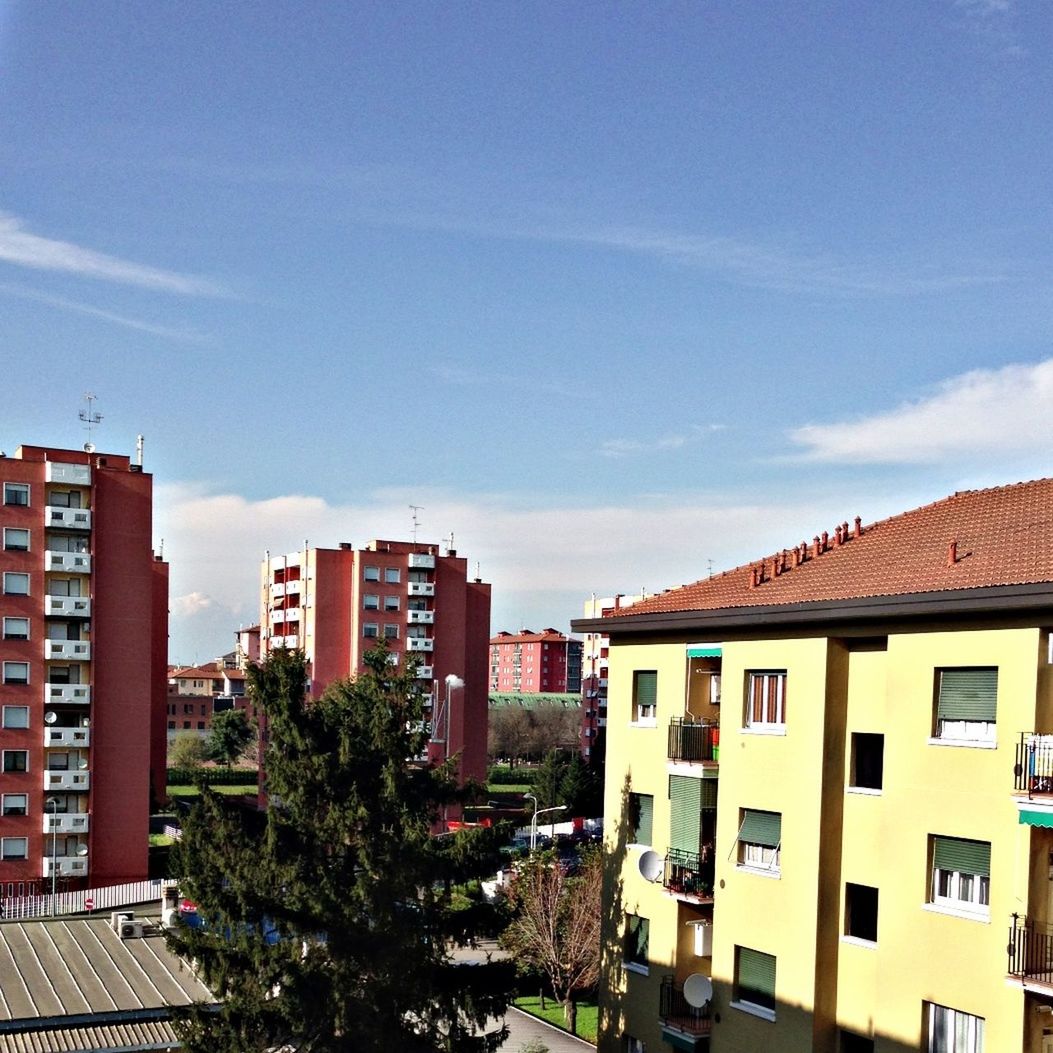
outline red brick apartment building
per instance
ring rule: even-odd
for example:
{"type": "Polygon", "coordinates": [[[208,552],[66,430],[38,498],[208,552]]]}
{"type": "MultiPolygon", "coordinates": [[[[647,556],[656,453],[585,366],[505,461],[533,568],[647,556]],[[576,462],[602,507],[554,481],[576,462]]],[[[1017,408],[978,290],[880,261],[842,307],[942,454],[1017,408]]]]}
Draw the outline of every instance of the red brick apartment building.
{"type": "Polygon", "coordinates": [[[485,780],[488,706],[486,648],[489,631],[491,585],[467,577],[467,561],[452,550],[441,556],[437,545],[377,540],[360,549],[345,543],[335,549],[309,548],[282,556],[266,556],[261,568],[260,650],[269,651],[281,646],[302,649],[307,656],[312,695],[317,697],[329,682],[362,671],[364,654],[384,639],[395,661],[412,654],[420,661],[418,675],[432,696],[432,735],[429,754],[435,761],[459,754],[461,777],[485,780]]]}
{"type": "Polygon", "coordinates": [[[214,714],[231,709],[245,709],[250,719],[256,720],[255,708],[246,697],[246,673],[241,669],[228,666],[221,660],[200,666],[170,666],[168,670],[167,735],[170,744],[179,733],[194,732],[203,737],[210,733],[214,714]]]}
{"type": "Polygon", "coordinates": [[[581,690],[582,642],[569,638],[554,628],[547,628],[539,632],[523,629],[518,633],[503,631],[490,639],[490,690],[499,693],[577,693],[581,690]]]}
{"type": "Polygon", "coordinates": [[[166,670],[168,626],[168,566],[152,552],[152,477],[125,456],[21,445],[12,457],[0,456],[0,860],[0,895],[34,894],[57,877],[67,886],[100,885],[146,877],[151,783],[157,796],[164,795],[166,670]]]}

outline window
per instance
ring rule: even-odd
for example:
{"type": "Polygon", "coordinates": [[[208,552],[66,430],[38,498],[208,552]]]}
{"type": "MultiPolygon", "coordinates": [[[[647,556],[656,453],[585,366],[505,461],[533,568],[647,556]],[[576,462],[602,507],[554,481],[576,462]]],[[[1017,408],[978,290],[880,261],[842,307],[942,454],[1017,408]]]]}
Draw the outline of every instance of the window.
{"type": "Polygon", "coordinates": [[[29,640],[29,619],[18,617],[3,617],[3,635],[4,639],[29,640]]]}
{"type": "Polygon", "coordinates": [[[395,611],[399,610],[400,604],[399,596],[394,595],[389,595],[384,597],[384,610],[389,611],[395,611]]]}
{"type": "Polygon", "coordinates": [[[630,842],[648,846],[652,844],[653,808],[653,795],[630,793],[628,798],[630,842]]]}
{"type": "Polygon", "coordinates": [[[742,946],[735,946],[735,971],[733,991],[733,1004],[738,1004],[738,1008],[749,1007],[768,1011],[774,1019],[775,1001],[776,958],[772,955],[742,946]]]}
{"type": "Polygon", "coordinates": [[[877,943],[878,902],[879,893],[877,888],[860,884],[846,883],[845,902],[845,935],[873,943],[877,943]]]}
{"type": "Polygon", "coordinates": [[[874,1040],[848,1031],[840,1030],[840,1038],[839,1053],[874,1053],[874,1040]]]}
{"type": "Polygon", "coordinates": [[[52,771],[66,771],[70,770],[70,755],[66,752],[52,752],[47,755],[47,770],[52,771]]]}
{"type": "Polygon", "coordinates": [[[387,567],[384,571],[384,581],[389,584],[396,584],[400,583],[401,577],[401,573],[399,568],[387,567]]]}
{"type": "Polygon", "coordinates": [[[2,768],[4,773],[15,773],[26,772],[28,769],[28,751],[24,750],[4,750],[2,756],[2,768]]]}
{"type": "Polygon", "coordinates": [[[377,623],[364,623],[363,628],[363,636],[366,638],[377,638],[379,635],[379,627],[377,623]]]}
{"type": "Polygon", "coordinates": [[[643,1040],[634,1037],[630,1035],[625,1035],[625,1053],[646,1053],[646,1048],[643,1040]]]}
{"type": "Polygon", "coordinates": [[[28,684],[29,680],[29,663],[4,661],[3,664],[3,682],[6,684],[28,684]]]}
{"type": "Polygon", "coordinates": [[[936,738],[963,741],[992,741],[995,735],[998,668],[963,668],[936,670],[936,727],[936,738]]]}
{"type": "Polygon", "coordinates": [[[14,483],[4,483],[4,487],[3,496],[5,505],[22,506],[29,506],[30,488],[28,484],[14,483]]]}
{"type": "Polygon", "coordinates": [[[5,550],[18,551],[28,551],[30,546],[30,533],[28,529],[5,527],[3,531],[3,546],[5,550]]]}
{"type": "Polygon", "coordinates": [[[850,787],[856,789],[881,790],[883,785],[883,756],[884,734],[852,733],[851,738],[850,773],[850,787]]]}
{"type": "Polygon", "coordinates": [[[175,730],[176,726],[176,722],[171,720],[169,721],[168,722],[168,730],[175,730]]]}
{"type": "Polygon", "coordinates": [[[4,816],[24,816],[28,814],[28,794],[4,794],[0,806],[0,813],[4,816]]]}
{"type": "Polygon", "coordinates": [[[399,626],[396,624],[384,624],[384,638],[389,640],[394,639],[398,639],[399,635],[399,626]]]}
{"type": "Polygon", "coordinates": [[[633,682],[633,723],[656,723],[657,693],[657,671],[635,671],[633,682]]]}
{"type": "Polygon", "coordinates": [[[781,838],[781,813],[744,809],[741,813],[740,827],[737,839],[738,845],[738,861],[741,866],[759,868],[778,873],[780,868],[781,838]]]}
{"type": "Polygon", "coordinates": [[[197,724],[197,729],[200,730],[205,730],[205,721],[198,721],[197,724]]]}
{"type": "Polygon", "coordinates": [[[2,727],[8,729],[24,729],[29,727],[29,706],[12,706],[4,705],[2,711],[2,727]]]}
{"type": "Polygon", "coordinates": [[[932,889],[930,902],[937,904],[984,915],[989,914],[990,872],[990,843],[935,835],[931,839],[932,869],[932,889]]]}
{"type": "Polygon", "coordinates": [[[24,837],[5,837],[0,840],[0,860],[24,860],[28,858],[28,839],[24,837]]]}
{"type": "Polygon", "coordinates": [[[786,719],[786,671],[754,671],[748,673],[746,708],[744,727],[753,729],[784,728],[786,719]]]}
{"type": "Polygon", "coordinates": [[[30,587],[30,578],[28,573],[12,572],[5,572],[3,575],[3,590],[6,595],[28,595],[30,587]]]}
{"type": "Polygon", "coordinates": [[[927,1031],[926,1053],[983,1053],[984,1045],[984,1020],[985,1019],[932,1003],[926,1003],[927,1031]]]}
{"type": "Polygon", "coordinates": [[[183,720],[183,729],[188,731],[191,727],[191,720],[183,720]]]}
{"type": "Polygon", "coordinates": [[[364,567],[363,577],[365,581],[380,581],[380,571],[379,567],[373,566],[364,567]]]}
{"type": "Polygon", "coordinates": [[[193,714],[194,710],[194,705],[190,703],[183,703],[183,715],[193,714]]]}
{"type": "Polygon", "coordinates": [[[363,607],[367,610],[378,610],[380,607],[380,599],[378,594],[365,594],[363,598],[363,607]]]}
{"type": "Polygon", "coordinates": [[[648,962],[649,920],[634,914],[627,914],[624,948],[624,962],[646,967],[648,962]]]}

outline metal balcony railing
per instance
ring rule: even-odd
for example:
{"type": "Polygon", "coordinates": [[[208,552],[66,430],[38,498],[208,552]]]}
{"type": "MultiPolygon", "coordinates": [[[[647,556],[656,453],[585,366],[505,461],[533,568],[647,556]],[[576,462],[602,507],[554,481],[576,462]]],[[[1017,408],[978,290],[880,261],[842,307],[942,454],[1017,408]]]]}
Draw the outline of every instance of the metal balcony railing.
{"type": "Polygon", "coordinates": [[[663,880],[664,887],[671,892],[703,898],[712,897],[715,872],[712,846],[707,845],[699,852],[690,852],[672,848],[667,850],[663,880]]]}
{"type": "Polygon", "coordinates": [[[1026,792],[1029,798],[1036,794],[1053,794],[1053,734],[1043,734],[1031,732],[1023,732],[1016,748],[1016,762],[1014,768],[1014,787],[1017,792],[1026,792]]]}
{"type": "Polygon", "coordinates": [[[1008,975],[1015,977],[1036,981],[1053,986],[1053,926],[1029,920],[1026,916],[1013,914],[1008,945],[1008,975]]]}
{"type": "Polygon", "coordinates": [[[676,983],[673,975],[667,975],[661,980],[659,1016],[663,1024],[673,1027],[692,1035],[699,1036],[709,1035],[711,1030],[710,1007],[709,1003],[701,1007],[694,1007],[688,1004],[683,994],[683,985],[676,983]]]}
{"type": "Polygon", "coordinates": [[[680,718],[674,718],[669,724],[667,757],[671,760],[684,761],[707,761],[716,760],[719,756],[719,724],[686,721],[680,718]]]}

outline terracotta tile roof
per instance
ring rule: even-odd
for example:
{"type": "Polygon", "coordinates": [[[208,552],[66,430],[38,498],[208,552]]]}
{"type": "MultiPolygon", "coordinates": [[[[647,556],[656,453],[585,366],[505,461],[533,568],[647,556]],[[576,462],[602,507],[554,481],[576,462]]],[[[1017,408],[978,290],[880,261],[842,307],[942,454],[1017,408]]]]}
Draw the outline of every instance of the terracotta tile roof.
{"type": "Polygon", "coordinates": [[[567,637],[557,630],[552,628],[547,628],[541,631],[536,632],[526,629],[514,634],[506,631],[501,632],[490,640],[491,644],[502,644],[544,641],[549,642],[567,642],[567,637]]]}
{"type": "Polygon", "coordinates": [[[201,666],[177,667],[169,673],[169,679],[179,679],[196,678],[203,679],[218,678],[222,675],[223,671],[212,664],[201,666]]]}
{"type": "Polygon", "coordinates": [[[1053,479],[1043,479],[983,490],[962,491],[937,502],[867,525],[853,521],[803,543],[806,550],[802,561],[802,544],[700,581],[658,594],[608,616],[614,618],[653,613],[778,605],[1053,582],[1053,479]]]}

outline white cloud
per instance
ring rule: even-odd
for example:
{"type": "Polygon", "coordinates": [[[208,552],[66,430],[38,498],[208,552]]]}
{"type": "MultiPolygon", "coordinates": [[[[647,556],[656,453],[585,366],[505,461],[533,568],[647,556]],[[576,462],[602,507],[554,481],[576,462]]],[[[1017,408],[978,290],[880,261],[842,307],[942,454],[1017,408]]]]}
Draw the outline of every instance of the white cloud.
{"type": "Polygon", "coordinates": [[[721,430],[726,426],[717,424],[712,424],[704,426],[694,425],[687,433],[671,434],[650,440],[623,438],[608,439],[602,443],[598,451],[603,456],[617,458],[640,454],[658,453],[680,449],[706,434],[721,430]]]}
{"type": "Polygon", "coordinates": [[[0,260],[30,269],[61,272],[120,284],[185,295],[221,295],[222,289],[205,279],[119,259],[72,243],[45,237],[28,231],[17,217],[0,211],[0,260]]]}
{"type": "Polygon", "coordinates": [[[186,595],[170,598],[170,605],[171,611],[183,617],[190,617],[208,609],[214,605],[213,600],[208,596],[198,591],[194,591],[186,595]]]}
{"type": "Polygon", "coordinates": [[[1040,450],[1045,457],[1053,442],[1053,358],[1034,364],[1013,364],[997,369],[976,370],[945,380],[936,390],[888,411],[855,420],[802,426],[791,432],[791,440],[804,447],[804,460],[828,462],[917,464],[961,461],[979,456],[1028,454],[1040,450]]]}

